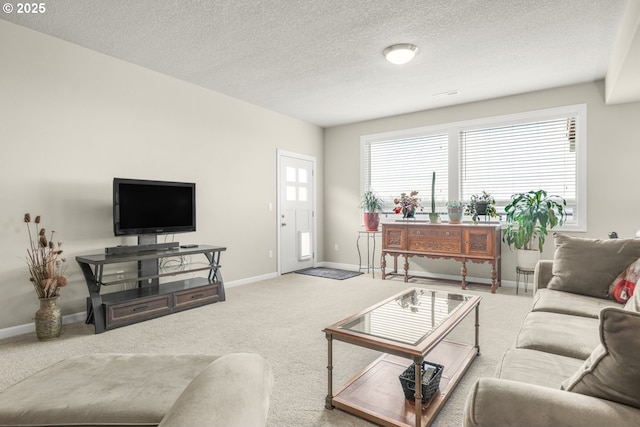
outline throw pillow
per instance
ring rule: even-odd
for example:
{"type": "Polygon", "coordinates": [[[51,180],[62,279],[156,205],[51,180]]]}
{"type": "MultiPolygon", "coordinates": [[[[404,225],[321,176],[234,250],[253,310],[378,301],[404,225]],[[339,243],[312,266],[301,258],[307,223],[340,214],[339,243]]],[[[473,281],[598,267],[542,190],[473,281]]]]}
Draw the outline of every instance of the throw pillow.
{"type": "Polygon", "coordinates": [[[640,239],[595,239],[575,237],[556,232],[554,234],[556,248],[552,270],[553,276],[548,285],[550,289],[603,298],[607,298],[609,293],[609,287],[617,275],[640,257],[640,239]]]}
{"type": "Polygon", "coordinates": [[[640,259],[637,260],[618,275],[611,285],[609,289],[610,296],[614,298],[618,303],[625,304],[630,299],[634,292],[635,287],[640,278],[640,259]]]}
{"type": "Polygon", "coordinates": [[[560,388],[569,391],[592,396],[640,408],[640,393],[638,393],[638,384],[640,384],[640,358],[636,355],[640,354],[640,313],[630,311],[615,307],[606,307],[600,313],[600,344],[574,375],[563,382],[560,388]]]}

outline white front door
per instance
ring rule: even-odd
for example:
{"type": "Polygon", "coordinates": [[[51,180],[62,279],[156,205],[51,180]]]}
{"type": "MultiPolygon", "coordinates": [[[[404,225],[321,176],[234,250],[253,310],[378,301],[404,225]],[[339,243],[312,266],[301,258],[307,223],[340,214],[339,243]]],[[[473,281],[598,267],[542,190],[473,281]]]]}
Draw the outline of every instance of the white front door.
{"type": "Polygon", "coordinates": [[[279,150],[278,154],[279,198],[278,202],[279,256],[279,272],[282,274],[314,266],[315,258],[315,217],[314,210],[315,202],[314,169],[316,159],[279,150]]]}

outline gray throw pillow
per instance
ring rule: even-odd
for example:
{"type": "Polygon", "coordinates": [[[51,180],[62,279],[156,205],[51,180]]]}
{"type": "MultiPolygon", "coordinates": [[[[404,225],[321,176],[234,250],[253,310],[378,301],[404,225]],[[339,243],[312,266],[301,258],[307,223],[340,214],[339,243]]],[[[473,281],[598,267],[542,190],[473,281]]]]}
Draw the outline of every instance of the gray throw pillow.
{"type": "Polygon", "coordinates": [[[610,285],[618,275],[622,271],[640,257],[640,239],[602,239],[580,238],[556,232],[554,234],[556,248],[552,270],[553,276],[548,286],[549,289],[563,291],[607,299],[610,285]]]}
{"type": "Polygon", "coordinates": [[[563,382],[561,388],[565,390],[596,397],[640,408],[640,395],[638,387],[640,383],[640,338],[640,313],[609,306],[600,312],[600,338],[601,342],[579,370],[574,375],[563,382]]]}

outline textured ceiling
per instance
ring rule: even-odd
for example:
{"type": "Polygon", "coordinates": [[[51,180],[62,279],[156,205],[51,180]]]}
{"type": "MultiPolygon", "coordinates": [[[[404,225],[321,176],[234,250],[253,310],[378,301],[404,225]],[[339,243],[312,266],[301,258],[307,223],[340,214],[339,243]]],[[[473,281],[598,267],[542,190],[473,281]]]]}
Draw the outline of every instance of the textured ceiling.
{"type": "Polygon", "coordinates": [[[3,19],[103,53],[323,127],[601,79],[605,76],[628,0],[219,0],[54,0],[46,3],[46,13],[37,15],[1,14],[3,19]],[[419,46],[418,56],[406,66],[387,63],[381,53],[387,45],[407,42],[419,46]]]}

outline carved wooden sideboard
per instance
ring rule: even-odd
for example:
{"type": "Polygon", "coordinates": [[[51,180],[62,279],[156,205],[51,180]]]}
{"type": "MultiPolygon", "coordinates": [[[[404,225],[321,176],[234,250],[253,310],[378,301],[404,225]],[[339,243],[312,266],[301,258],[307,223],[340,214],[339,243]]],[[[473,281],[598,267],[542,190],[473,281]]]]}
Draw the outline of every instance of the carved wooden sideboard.
{"type": "Polygon", "coordinates": [[[447,223],[435,224],[425,222],[415,221],[411,222],[382,223],[382,247],[381,260],[382,280],[389,276],[404,276],[405,282],[414,277],[428,278],[428,276],[409,275],[409,258],[414,257],[443,258],[454,259],[462,263],[461,272],[461,287],[466,290],[467,262],[482,263],[488,263],[492,266],[491,275],[492,280],[491,293],[495,292],[501,281],[501,229],[499,224],[451,224],[447,223]],[[386,255],[393,257],[394,267],[392,272],[386,272],[386,255]],[[403,273],[398,272],[397,260],[401,254],[405,260],[403,273]]]}

